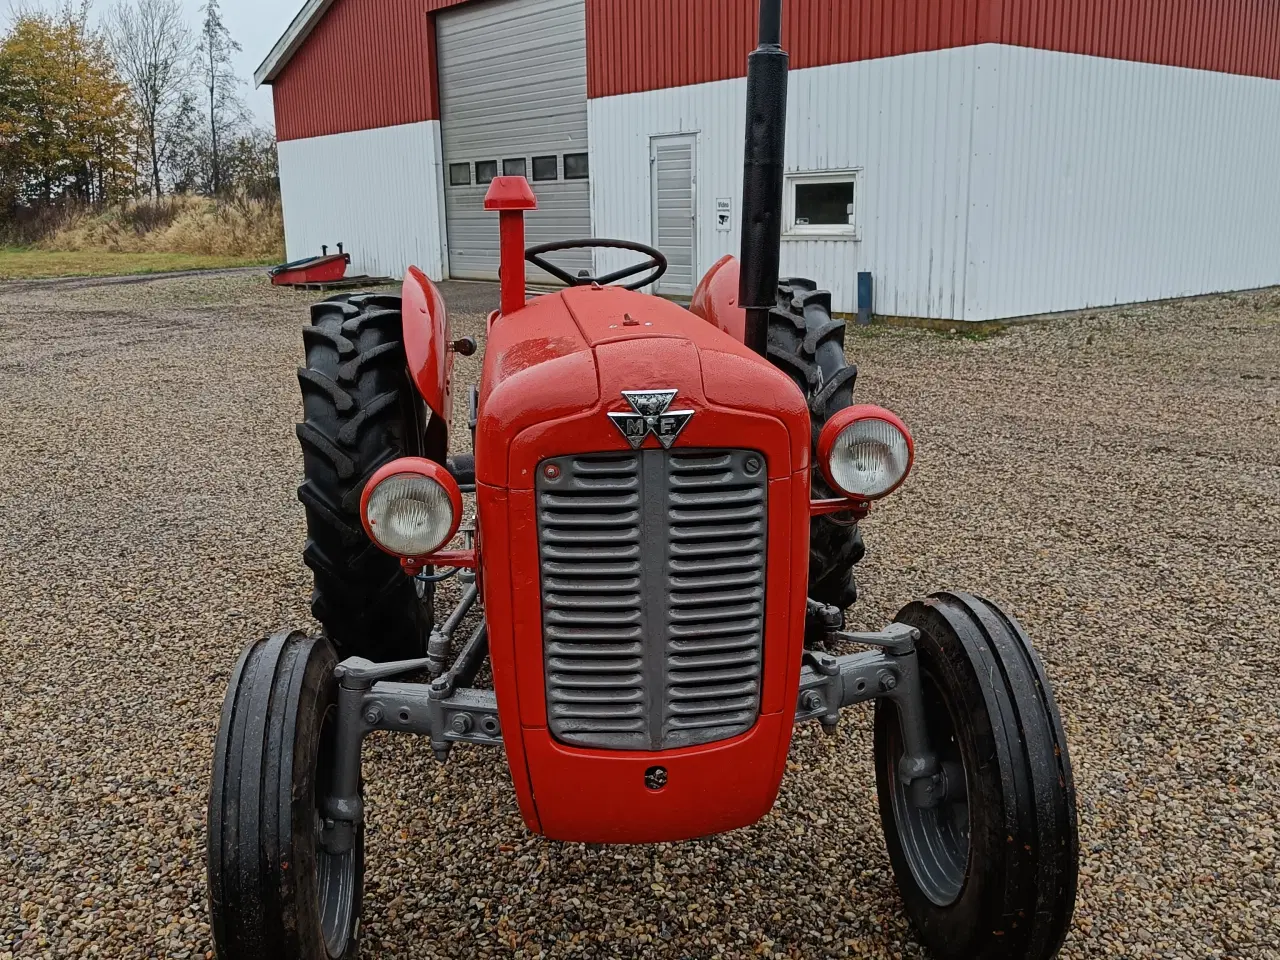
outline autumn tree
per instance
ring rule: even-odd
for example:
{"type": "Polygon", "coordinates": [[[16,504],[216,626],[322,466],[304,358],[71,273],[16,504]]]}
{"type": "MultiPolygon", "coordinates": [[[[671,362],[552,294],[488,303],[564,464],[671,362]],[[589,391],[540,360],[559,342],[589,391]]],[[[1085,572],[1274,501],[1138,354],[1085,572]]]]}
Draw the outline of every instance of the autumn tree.
{"type": "Polygon", "coordinates": [[[225,145],[243,116],[243,105],[237,96],[239,81],[234,72],[232,56],[242,48],[230,35],[222,20],[217,0],[208,0],[203,9],[204,16],[197,42],[198,70],[207,105],[207,121],[209,165],[209,190],[216,196],[224,190],[224,161],[225,145]]]}
{"type": "Polygon", "coordinates": [[[123,0],[110,10],[108,19],[111,48],[119,71],[129,86],[146,154],[152,195],[158,197],[162,194],[162,171],[170,158],[190,135],[192,100],[191,84],[194,46],[178,0],[123,0]]]}
{"type": "Polygon", "coordinates": [[[133,133],[128,90],[116,72],[103,37],[86,27],[87,7],[75,8],[67,4],[55,13],[27,12],[18,15],[8,33],[0,38],[0,204],[11,211],[16,204],[47,205],[67,199],[88,203],[105,203],[131,191],[133,178],[130,150],[133,133]]]}

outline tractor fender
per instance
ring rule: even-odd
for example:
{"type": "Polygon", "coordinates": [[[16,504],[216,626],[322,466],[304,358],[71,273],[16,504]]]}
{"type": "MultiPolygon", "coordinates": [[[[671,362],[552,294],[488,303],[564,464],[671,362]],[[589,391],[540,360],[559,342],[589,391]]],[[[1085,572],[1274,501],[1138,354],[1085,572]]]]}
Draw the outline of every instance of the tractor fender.
{"type": "Polygon", "coordinates": [[[691,300],[690,311],[731,336],[739,342],[744,342],[746,318],[745,310],[738,305],[740,268],[738,260],[731,255],[725,255],[713,264],[700,281],[691,300]]]}
{"type": "Polygon", "coordinates": [[[404,278],[402,288],[402,315],[404,346],[407,365],[416,387],[434,416],[439,417],[447,430],[452,413],[451,380],[454,355],[450,347],[450,329],[445,303],[437,287],[418,267],[410,266],[404,278]]]}

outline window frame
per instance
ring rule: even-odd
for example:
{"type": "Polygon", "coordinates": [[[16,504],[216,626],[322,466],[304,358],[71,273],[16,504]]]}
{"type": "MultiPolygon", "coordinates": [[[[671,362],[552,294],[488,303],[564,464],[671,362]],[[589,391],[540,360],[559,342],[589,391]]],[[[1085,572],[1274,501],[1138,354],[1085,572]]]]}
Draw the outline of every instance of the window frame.
{"type": "Polygon", "coordinates": [[[563,173],[562,178],[565,180],[590,180],[590,170],[589,151],[575,151],[570,153],[566,153],[562,155],[562,159],[563,173]],[[568,169],[567,158],[571,156],[576,157],[581,156],[586,158],[587,166],[587,174],[584,176],[569,176],[568,169]]]}
{"type": "Polygon", "coordinates": [[[510,157],[501,159],[501,176],[523,176],[527,179],[530,172],[528,158],[523,156],[517,157],[510,157]],[[519,173],[508,173],[506,168],[508,163],[515,163],[519,162],[523,168],[523,172],[519,173]]]}
{"type": "Polygon", "coordinates": [[[475,177],[474,182],[476,185],[485,186],[492,182],[493,179],[500,175],[500,168],[499,161],[495,159],[493,160],[487,160],[475,161],[474,165],[475,169],[475,177]],[[486,164],[491,162],[494,166],[494,174],[487,182],[480,179],[479,169],[481,164],[486,164]]]}
{"type": "Polygon", "coordinates": [[[553,154],[551,155],[541,155],[531,157],[529,173],[531,182],[555,182],[560,179],[559,170],[560,170],[559,159],[559,155],[553,154]],[[539,177],[537,171],[539,160],[545,161],[550,160],[554,166],[553,169],[553,175],[549,177],[539,177]]]}
{"type": "Polygon", "coordinates": [[[860,241],[861,211],[861,176],[863,167],[787,173],[784,179],[784,221],[783,237],[793,239],[835,239],[860,241]],[[796,224],[796,185],[802,185],[852,182],[853,206],[852,222],[847,224],[796,224]]]}
{"type": "Polygon", "coordinates": [[[471,186],[475,182],[472,175],[472,165],[470,161],[464,162],[452,162],[448,164],[449,170],[448,182],[450,187],[460,187],[471,186]],[[464,183],[460,183],[454,182],[453,173],[455,168],[465,168],[467,178],[464,183]]]}

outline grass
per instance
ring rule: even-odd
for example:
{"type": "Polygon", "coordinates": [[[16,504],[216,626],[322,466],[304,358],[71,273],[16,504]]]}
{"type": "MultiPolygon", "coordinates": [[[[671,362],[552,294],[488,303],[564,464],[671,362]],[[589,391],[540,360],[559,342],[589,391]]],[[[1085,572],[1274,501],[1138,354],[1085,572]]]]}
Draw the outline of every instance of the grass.
{"type": "Polygon", "coordinates": [[[28,248],[0,247],[0,280],[92,276],[130,275],[174,271],[215,269],[270,264],[278,261],[277,257],[243,257],[186,253],[86,251],[51,251],[28,248]]]}
{"type": "Polygon", "coordinates": [[[220,199],[180,194],[155,200],[138,200],[98,210],[68,210],[57,229],[37,244],[44,250],[70,252],[102,250],[125,253],[176,253],[228,257],[281,257],[284,248],[283,225],[279,201],[258,201],[242,195],[220,199]]]}

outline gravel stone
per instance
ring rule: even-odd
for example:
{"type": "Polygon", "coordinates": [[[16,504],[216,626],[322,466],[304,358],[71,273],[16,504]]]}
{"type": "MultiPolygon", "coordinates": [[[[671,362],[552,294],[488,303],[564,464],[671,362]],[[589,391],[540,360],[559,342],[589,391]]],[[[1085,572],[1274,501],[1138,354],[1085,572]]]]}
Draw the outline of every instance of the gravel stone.
{"type": "MultiPolygon", "coordinates": [[[[916,473],[870,516],[853,626],[882,626],[907,600],[943,586],[964,587],[1007,602],[1037,642],[1055,682],[1073,753],[1081,813],[1082,869],[1078,908],[1064,957],[1280,959],[1280,872],[1277,867],[1280,706],[1280,292],[1273,290],[1077,315],[984,337],[883,328],[851,332],[848,352],[861,368],[857,397],[894,407],[916,431],[916,473]]],[[[0,285],[0,811],[0,957],[211,957],[204,884],[204,809],[211,750],[227,676],[243,644],[282,625],[310,626],[300,504],[296,380],[308,295],[273,289],[256,272],[111,284],[82,282],[0,285]]],[[[440,767],[423,740],[375,735],[365,755],[370,826],[363,943],[367,957],[920,958],[888,870],[874,797],[868,710],[847,716],[831,739],[811,725],[798,728],[777,808],[755,827],[694,842],[629,848],[550,843],[525,832],[501,752],[461,747],[440,767]]],[[[485,312],[497,303],[492,285],[446,284],[456,334],[483,337],[485,312]]],[[[475,381],[480,356],[460,360],[456,384],[475,381]]]]}

